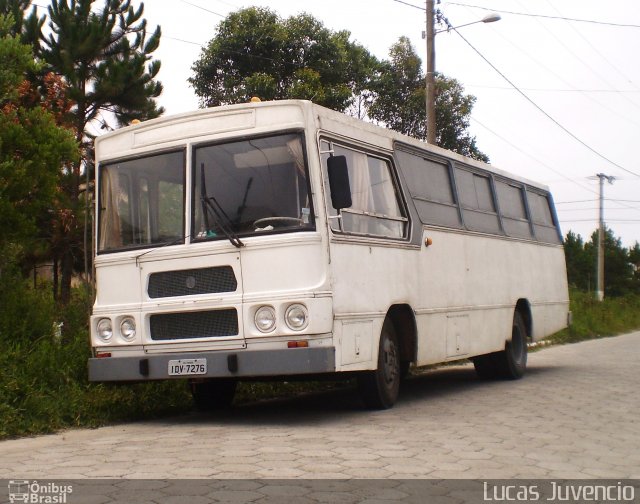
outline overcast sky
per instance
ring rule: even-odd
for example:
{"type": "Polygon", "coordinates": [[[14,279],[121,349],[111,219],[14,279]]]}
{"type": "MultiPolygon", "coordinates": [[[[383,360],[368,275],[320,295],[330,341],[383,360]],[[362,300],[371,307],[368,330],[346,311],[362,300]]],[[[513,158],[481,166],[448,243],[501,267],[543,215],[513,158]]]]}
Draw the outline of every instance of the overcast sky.
{"type": "MultiPolygon", "coordinates": [[[[617,177],[613,185],[605,184],[605,220],[627,247],[640,240],[640,165],[636,151],[640,143],[640,67],[637,53],[640,46],[640,3],[636,0],[462,0],[443,0],[438,7],[454,26],[476,21],[494,9],[503,17],[498,23],[469,25],[459,30],[473,48],[455,33],[439,33],[436,38],[436,70],[460,81],[467,92],[477,97],[470,126],[480,148],[495,166],[550,185],[555,198],[563,234],[571,229],[588,239],[597,224],[598,181],[591,178],[600,173],[617,177]],[[521,91],[516,91],[500,72],[521,91]]],[[[163,35],[156,57],[163,63],[159,78],[165,89],[160,101],[170,115],[196,109],[199,102],[186,81],[192,74],[191,67],[205,44],[214,36],[217,24],[230,12],[252,5],[267,6],[284,18],[306,11],[334,30],[349,30],[354,39],[380,58],[387,58],[389,47],[401,36],[408,36],[424,61],[426,50],[421,35],[425,27],[424,0],[327,0],[307,2],[284,0],[245,2],[238,0],[146,0],[145,15],[151,28],[161,24],[163,35]]]]}

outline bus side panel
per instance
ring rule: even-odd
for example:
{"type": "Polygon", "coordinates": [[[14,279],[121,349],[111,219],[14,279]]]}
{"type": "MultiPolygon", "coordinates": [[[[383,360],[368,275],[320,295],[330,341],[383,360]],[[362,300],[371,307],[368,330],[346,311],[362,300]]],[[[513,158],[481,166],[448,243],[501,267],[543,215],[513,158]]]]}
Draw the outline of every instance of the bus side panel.
{"type": "MultiPolygon", "coordinates": [[[[483,235],[425,229],[422,241],[430,237],[432,245],[419,249],[343,243],[333,243],[331,256],[336,317],[345,324],[349,321],[371,322],[371,345],[373,351],[367,367],[364,359],[350,364],[349,368],[372,369],[377,361],[377,343],[383,321],[389,307],[395,304],[408,304],[415,312],[418,335],[417,364],[423,365],[468,357],[501,350],[510,338],[515,306],[522,299],[531,307],[533,339],[540,339],[565,326],[568,307],[566,276],[557,273],[564,270],[564,255],[561,247],[541,245],[537,243],[483,235]]],[[[344,339],[353,347],[354,337],[344,339]]]]}

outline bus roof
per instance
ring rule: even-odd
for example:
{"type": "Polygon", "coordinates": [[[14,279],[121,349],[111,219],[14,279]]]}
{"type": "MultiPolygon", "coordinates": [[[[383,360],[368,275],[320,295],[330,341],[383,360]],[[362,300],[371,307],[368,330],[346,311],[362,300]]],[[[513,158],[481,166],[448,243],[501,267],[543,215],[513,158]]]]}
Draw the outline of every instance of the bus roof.
{"type": "MultiPolygon", "coordinates": [[[[548,186],[494,166],[439,147],[375,124],[349,116],[340,112],[323,107],[306,100],[279,100],[275,101],[252,102],[208,108],[162,117],[126,126],[114,131],[103,134],[96,138],[96,158],[113,156],[102,156],[101,144],[105,142],[114,146],[117,137],[129,135],[134,136],[138,133],[183,124],[195,119],[206,121],[207,118],[253,110],[257,111],[270,109],[278,112],[278,117],[285,125],[291,125],[291,120],[284,109],[297,110],[309,119],[317,121],[316,125],[320,130],[331,131],[338,128],[358,140],[392,151],[397,143],[431,153],[438,157],[449,159],[455,162],[474,167],[547,191],[548,186]],[[380,138],[385,139],[385,145],[380,145],[380,138]]],[[[248,123],[244,127],[241,123],[236,130],[252,127],[248,123]]],[[[189,138],[188,129],[182,139],[189,138]]],[[[275,124],[281,125],[277,120],[275,124]]],[[[268,123],[274,124],[273,120],[268,123]]]]}

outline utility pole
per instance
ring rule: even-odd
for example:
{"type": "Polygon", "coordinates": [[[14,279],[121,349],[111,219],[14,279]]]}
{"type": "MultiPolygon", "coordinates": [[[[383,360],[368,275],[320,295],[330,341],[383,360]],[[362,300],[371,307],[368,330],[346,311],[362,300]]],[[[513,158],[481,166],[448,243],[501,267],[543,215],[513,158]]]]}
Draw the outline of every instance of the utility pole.
{"type": "Polygon", "coordinates": [[[599,180],[599,217],[598,240],[597,267],[596,301],[602,301],[604,298],[604,242],[605,238],[604,219],[604,182],[605,178],[612,185],[615,177],[606,175],[602,173],[595,174],[599,180]]]}
{"type": "Polygon", "coordinates": [[[427,143],[432,144],[436,144],[436,129],[435,106],[435,28],[434,5],[434,0],[426,0],[426,54],[427,58],[426,81],[426,104],[427,126],[427,143]]]}

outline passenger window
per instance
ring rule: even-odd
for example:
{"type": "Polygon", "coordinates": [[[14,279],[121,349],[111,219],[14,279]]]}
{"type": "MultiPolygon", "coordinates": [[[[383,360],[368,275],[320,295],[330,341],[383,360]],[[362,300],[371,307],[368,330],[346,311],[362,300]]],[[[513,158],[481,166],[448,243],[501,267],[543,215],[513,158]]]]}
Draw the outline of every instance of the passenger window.
{"type": "Polygon", "coordinates": [[[456,181],[466,227],[471,230],[497,234],[501,234],[501,229],[493,198],[490,180],[488,176],[481,175],[461,168],[456,168],[456,181]]]}
{"type": "Polygon", "coordinates": [[[534,223],[550,226],[554,225],[547,197],[540,194],[532,192],[529,192],[528,199],[529,197],[529,203],[532,215],[532,219],[534,223]]]}
{"type": "Polygon", "coordinates": [[[527,191],[527,196],[535,233],[537,239],[547,243],[561,243],[560,235],[555,225],[549,199],[546,195],[531,191],[527,191]]]}
{"type": "MultiPolygon", "coordinates": [[[[332,229],[349,233],[396,238],[403,238],[407,232],[407,219],[392,176],[390,164],[388,160],[359,151],[334,144],[332,149],[335,156],[342,155],[346,157],[348,168],[352,199],[352,207],[341,210],[339,219],[336,211],[329,205],[332,229]]],[[[325,168],[331,147],[328,142],[323,141],[323,164],[325,168]]],[[[327,174],[325,169],[325,187],[329,190],[327,174]]],[[[330,201],[330,195],[327,193],[327,200],[330,201]]]]}
{"type": "Polygon", "coordinates": [[[449,165],[422,157],[399,149],[396,154],[400,168],[404,176],[411,195],[422,223],[460,228],[462,227],[458,208],[455,199],[451,179],[449,165]]]}
{"type": "Polygon", "coordinates": [[[496,181],[496,187],[501,215],[502,215],[505,232],[510,236],[521,238],[531,238],[531,228],[528,221],[525,206],[523,188],[503,181],[496,181]]]}

